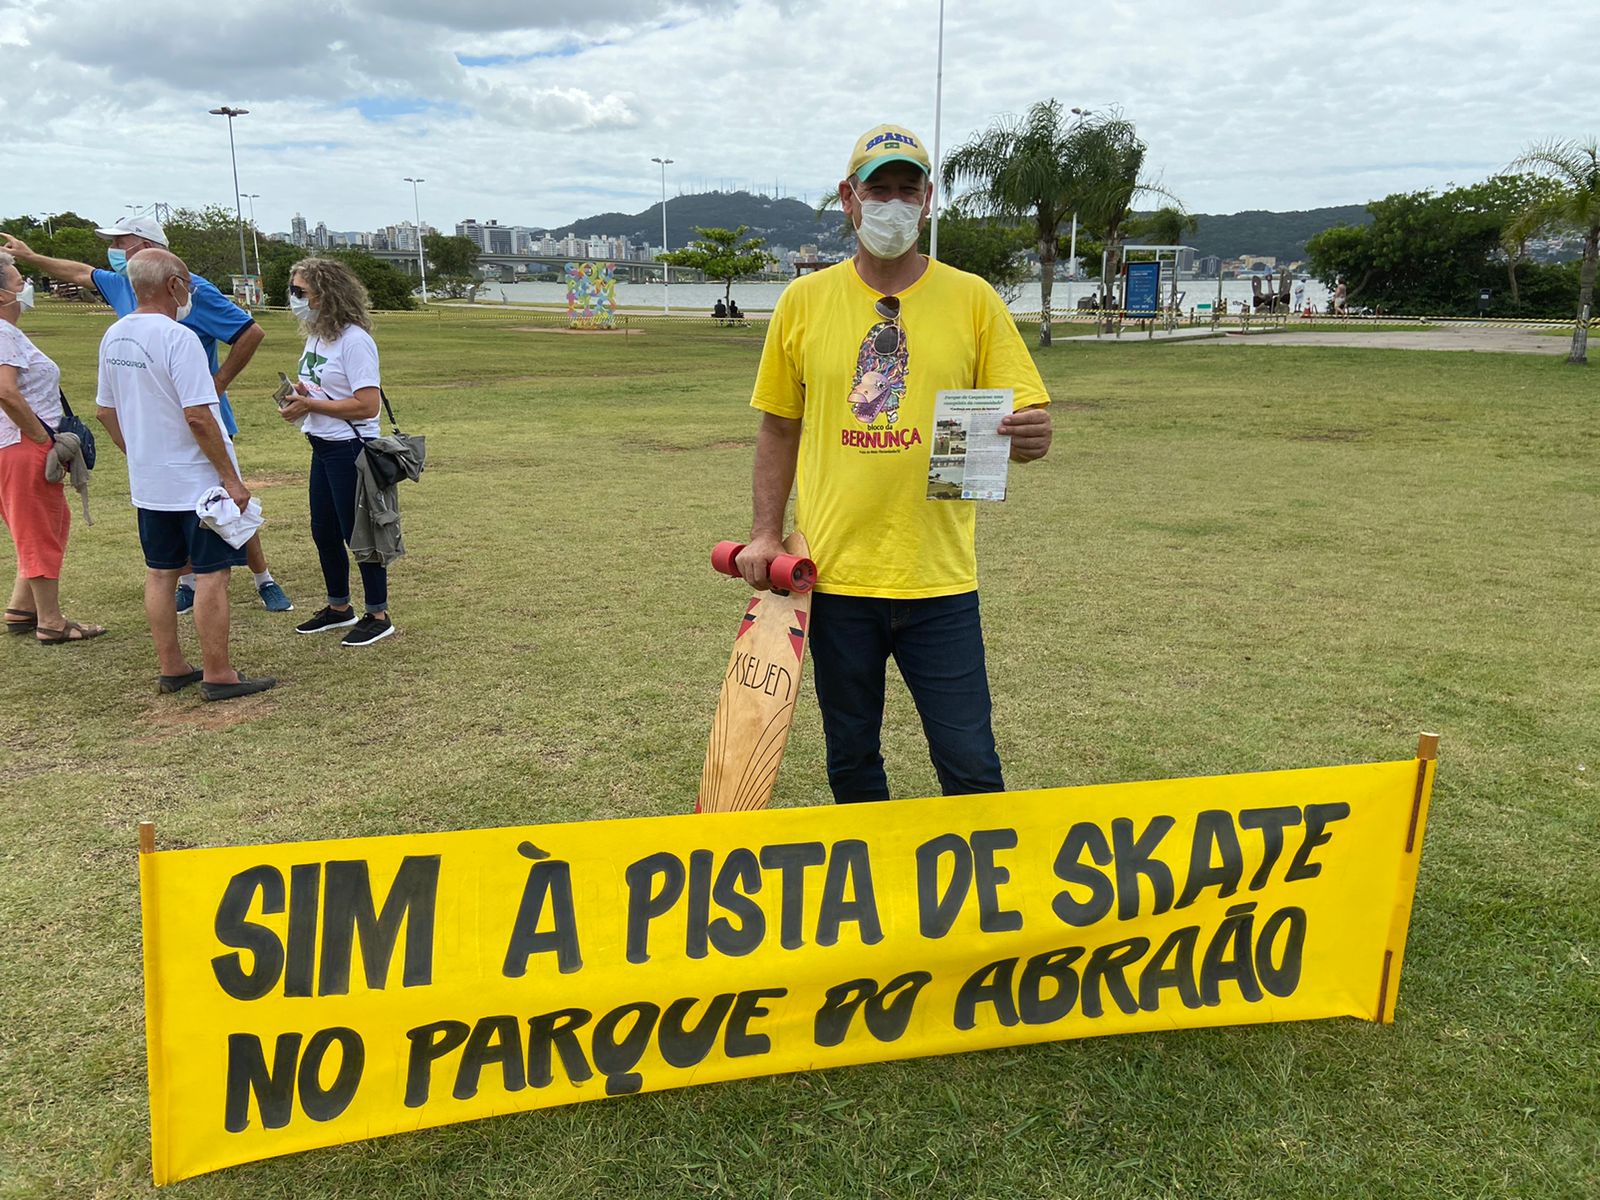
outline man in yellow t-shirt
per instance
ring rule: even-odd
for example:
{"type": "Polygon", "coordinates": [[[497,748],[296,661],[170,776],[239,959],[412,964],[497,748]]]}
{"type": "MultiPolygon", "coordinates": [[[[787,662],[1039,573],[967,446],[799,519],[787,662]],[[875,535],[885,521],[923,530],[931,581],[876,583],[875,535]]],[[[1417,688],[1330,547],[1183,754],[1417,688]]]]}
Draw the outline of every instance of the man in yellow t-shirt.
{"type": "Polygon", "coordinates": [[[893,655],[918,707],[942,789],[948,796],[1005,790],[992,730],[978,601],[973,502],[927,499],[936,392],[952,389],[1012,388],[1016,412],[1001,421],[1015,463],[1042,458],[1050,446],[1049,396],[1003,302],[986,281],[920,255],[916,243],[932,197],[929,159],[920,139],[899,126],[878,126],[858,139],[839,192],[841,204],[857,232],[855,259],[798,279],[784,291],[771,318],[751,405],[764,413],[755,457],[753,534],[738,563],[752,586],[767,588],[769,562],[780,552],[785,508],[792,484],[798,483],[796,523],[808,540],[820,573],[811,615],[814,676],[824,725],[830,785],[837,803],[889,798],[880,745],[887,659],[893,655]]]}

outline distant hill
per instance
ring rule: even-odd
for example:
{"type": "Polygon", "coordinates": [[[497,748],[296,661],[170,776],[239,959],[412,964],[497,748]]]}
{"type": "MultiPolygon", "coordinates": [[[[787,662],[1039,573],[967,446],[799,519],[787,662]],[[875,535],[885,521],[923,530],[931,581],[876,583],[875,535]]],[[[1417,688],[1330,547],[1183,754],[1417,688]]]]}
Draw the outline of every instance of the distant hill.
{"type": "MultiPolygon", "coordinates": [[[[794,249],[806,243],[817,243],[825,253],[843,253],[848,247],[840,233],[842,217],[831,212],[819,218],[812,207],[796,199],[773,199],[743,191],[692,194],[669,198],[667,207],[670,241],[675,248],[683,245],[695,227],[749,227],[751,233],[766,238],[768,245],[794,249]]],[[[1371,216],[1363,205],[1348,205],[1287,212],[1253,210],[1230,214],[1198,214],[1199,226],[1186,240],[1202,254],[1230,258],[1248,254],[1271,256],[1286,262],[1305,258],[1305,242],[1316,233],[1336,225],[1370,223],[1371,216]]],[[[656,204],[637,214],[612,212],[595,215],[551,231],[558,238],[566,234],[618,236],[653,245],[660,243],[662,206],[656,204]]]]}
{"type": "Polygon", "coordinates": [[[1338,225],[1359,225],[1370,223],[1372,217],[1364,205],[1346,205],[1300,211],[1278,212],[1254,210],[1222,215],[1198,214],[1198,229],[1186,238],[1187,243],[1194,246],[1201,256],[1213,255],[1223,258],[1235,258],[1246,254],[1270,256],[1282,262],[1304,260],[1306,241],[1317,232],[1338,225]]]}
{"type": "MultiPolygon", "coordinates": [[[[697,226],[734,228],[746,224],[751,235],[764,237],[768,245],[794,249],[803,244],[817,244],[826,251],[840,252],[844,244],[838,233],[842,219],[836,212],[819,217],[810,205],[794,199],[777,199],[739,191],[702,193],[668,198],[667,209],[669,239],[674,249],[682,246],[697,226]]],[[[551,231],[558,238],[570,232],[582,237],[594,234],[623,237],[655,246],[661,239],[661,207],[659,203],[635,215],[613,212],[595,215],[551,231]]]]}

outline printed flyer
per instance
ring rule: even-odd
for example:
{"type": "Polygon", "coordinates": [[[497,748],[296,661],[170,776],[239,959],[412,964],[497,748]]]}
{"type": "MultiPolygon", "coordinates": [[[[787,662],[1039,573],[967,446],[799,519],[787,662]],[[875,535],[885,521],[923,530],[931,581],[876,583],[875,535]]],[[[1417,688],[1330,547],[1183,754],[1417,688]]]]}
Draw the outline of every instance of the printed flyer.
{"type": "Polygon", "coordinates": [[[1014,393],[1012,389],[950,390],[937,392],[927,494],[929,500],[1005,500],[1011,440],[997,431],[1001,419],[1014,411],[1014,393]]]}

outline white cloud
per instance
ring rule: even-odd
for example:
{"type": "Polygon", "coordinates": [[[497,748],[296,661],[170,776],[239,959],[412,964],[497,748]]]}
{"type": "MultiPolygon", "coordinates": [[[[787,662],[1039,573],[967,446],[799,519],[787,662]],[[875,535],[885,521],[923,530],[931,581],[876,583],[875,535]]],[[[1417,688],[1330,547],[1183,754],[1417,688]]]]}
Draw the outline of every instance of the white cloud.
{"type": "MultiPolygon", "coordinates": [[[[416,0],[230,0],[0,0],[0,108],[11,161],[26,168],[7,177],[5,209],[116,215],[127,202],[228,203],[232,187],[223,122],[205,111],[224,102],[252,110],[235,124],[242,186],[263,195],[256,208],[264,228],[284,229],[295,210],[340,229],[372,228],[410,214],[407,174],[424,174],[424,216],[445,228],[467,214],[508,223],[557,224],[603,209],[642,209],[659,195],[653,155],[672,156],[669,191],[727,184],[817,194],[833,185],[860,130],[889,119],[932,137],[938,0],[580,0],[580,4],[490,0],[462,6],[416,0]]],[[[1548,0],[1543,4],[1348,1],[1337,7],[1297,0],[1245,13],[1205,6],[1043,5],[1029,0],[947,4],[942,137],[947,149],[1006,113],[1052,95],[1070,107],[1119,104],[1148,140],[1151,171],[1197,212],[1360,202],[1389,192],[1480,179],[1538,139],[1595,132],[1571,97],[1592,94],[1592,74],[1571,39],[1593,21],[1587,0],[1548,0]]]]}

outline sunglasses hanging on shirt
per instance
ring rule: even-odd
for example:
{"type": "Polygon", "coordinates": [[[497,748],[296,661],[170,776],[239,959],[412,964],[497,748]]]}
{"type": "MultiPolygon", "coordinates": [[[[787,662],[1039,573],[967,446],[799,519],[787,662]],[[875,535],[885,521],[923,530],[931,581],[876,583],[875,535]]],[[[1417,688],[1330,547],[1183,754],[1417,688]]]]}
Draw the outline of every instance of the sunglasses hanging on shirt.
{"type": "Polygon", "coordinates": [[[875,309],[879,316],[890,323],[873,334],[873,348],[876,353],[886,356],[894,354],[901,348],[904,338],[903,331],[900,325],[900,300],[898,296],[883,296],[875,302],[875,309]]]}

